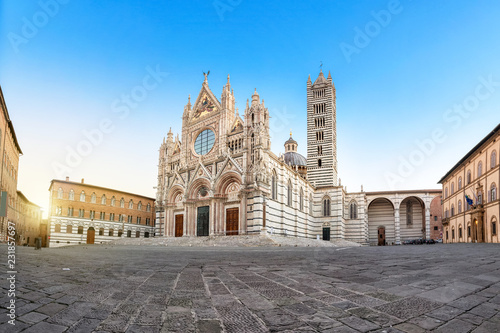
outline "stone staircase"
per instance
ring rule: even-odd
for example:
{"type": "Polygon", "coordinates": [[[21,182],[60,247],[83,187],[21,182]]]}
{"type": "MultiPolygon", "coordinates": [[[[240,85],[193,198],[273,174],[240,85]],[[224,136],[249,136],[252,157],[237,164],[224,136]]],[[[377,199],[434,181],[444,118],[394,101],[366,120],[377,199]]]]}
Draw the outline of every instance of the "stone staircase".
{"type": "Polygon", "coordinates": [[[362,246],[360,244],[344,240],[337,240],[327,241],[312,239],[265,235],[241,235],[237,236],[218,236],[198,237],[194,236],[174,237],[131,238],[124,237],[102,245],[138,245],[159,246],[182,247],[274,247],[345,247],[362,246]]]}

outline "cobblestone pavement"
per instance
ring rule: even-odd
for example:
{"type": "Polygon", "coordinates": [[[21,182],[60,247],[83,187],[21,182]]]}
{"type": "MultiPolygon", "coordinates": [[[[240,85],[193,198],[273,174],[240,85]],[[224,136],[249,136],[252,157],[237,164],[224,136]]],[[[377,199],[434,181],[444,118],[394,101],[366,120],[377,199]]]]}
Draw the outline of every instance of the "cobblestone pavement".
{"type": "MultiPolygon", "coordinates": [[[[16,314],[15,327],[7,323],[8,285],[3,277],[0,316],[0,332],[287,332],[500,332],[500,246],[488,244],[462,244],[458,245],[423,245],[388,247],[315,248],[185,248],[138,246],[79,246],[37,250],[20,246],[16,250],[16,314]]],[[[0,248],[7,259],[7,248],[2,244],[0,248]]],[[[8,270],[4,262],[2,276],[8,270]]]]}

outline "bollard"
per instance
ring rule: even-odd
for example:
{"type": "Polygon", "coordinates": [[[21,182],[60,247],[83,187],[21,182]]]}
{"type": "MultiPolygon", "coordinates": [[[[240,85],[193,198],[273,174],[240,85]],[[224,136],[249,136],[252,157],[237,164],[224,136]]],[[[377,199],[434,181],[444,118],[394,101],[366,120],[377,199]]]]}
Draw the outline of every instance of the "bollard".
{"type": "Polygon", "coordinates": [[[42,239],[41,237],[37,237],[36,239],[35,237],[35,250],[39,250],[41,249],[42,239]]]}

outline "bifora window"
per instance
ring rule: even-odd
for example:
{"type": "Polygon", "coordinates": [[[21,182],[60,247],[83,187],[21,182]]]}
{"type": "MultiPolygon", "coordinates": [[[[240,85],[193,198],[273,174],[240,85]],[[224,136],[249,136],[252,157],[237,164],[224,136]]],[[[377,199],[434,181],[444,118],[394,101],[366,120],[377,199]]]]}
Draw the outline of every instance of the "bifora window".
{"type": "Polygon", "coordinates": [[[215,139],[215,135],[213,131],[209,129],[206,129],[201,132],[196,139],[194,145],[195,152],[199,155],[204,155],[208,153],[212,148],[214,144],[215,139]]]}

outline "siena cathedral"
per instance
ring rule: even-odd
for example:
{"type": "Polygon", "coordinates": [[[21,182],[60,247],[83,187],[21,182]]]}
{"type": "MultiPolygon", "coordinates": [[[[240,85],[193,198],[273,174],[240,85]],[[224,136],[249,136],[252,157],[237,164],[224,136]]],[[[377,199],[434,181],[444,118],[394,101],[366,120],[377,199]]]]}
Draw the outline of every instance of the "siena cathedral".
{"type": "MultiPolygon", "coordinates": [[[[365,192],[349,193],[338,183],[336,140],[336,89],[330,74],[326,78],[322,71],[313,83],[310,77],[307,81],[307,158],[297,152],[298,143],[291,137],[284,143],[285,153],[279,156],[270,151],[269,112],[256,90],[246,104],[243,116],[238,115],[229,75],[219,100],[208,86],[207,73],[194,105],[189,98],[182,117],[182,134],[175,137],[170,129],[160,148],[156,210],[156,222],[161,229],[159,234],[172,237],[193,236],[220,236],[262,234],[267,233],[286,236],[329,239],[338,238],[363,243],[376,242],[380,232],[379,221],[375,227],[373,239],[370,235],[367,210],[369,198],[365,192]]],[[[396,221],[394,211],[388,213],[390,218],[386,236],[397,242],[401,240],[404,227],[399,226],[399,215],[396,221]]],[[[421,209],[417,214],[423,227],[429,224],[428,207],[429,198],[413,198],[422,202],[421,209]]],[[[423,234],[418,225],[417,235],[423,234]]]]}

